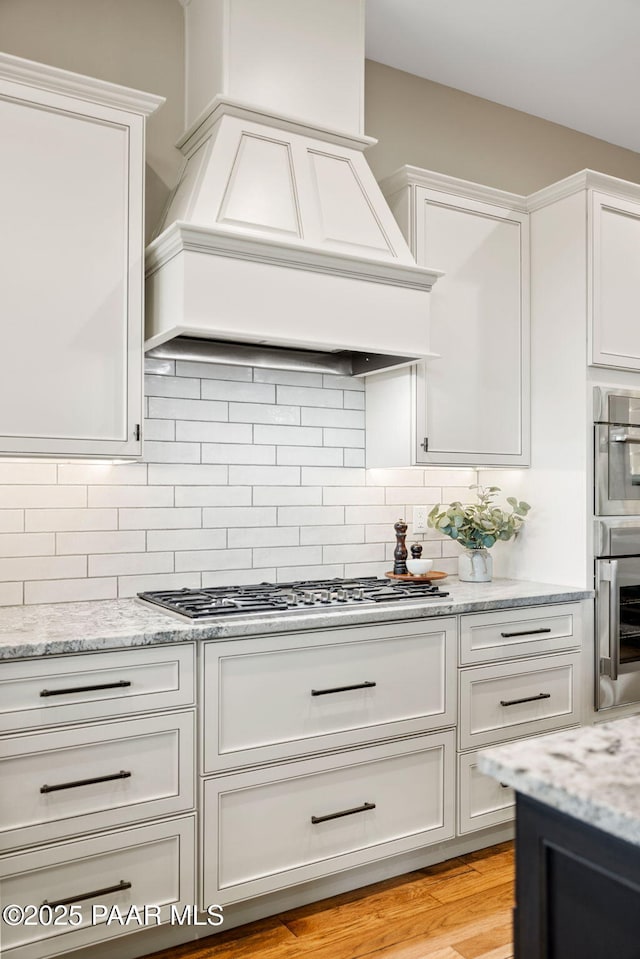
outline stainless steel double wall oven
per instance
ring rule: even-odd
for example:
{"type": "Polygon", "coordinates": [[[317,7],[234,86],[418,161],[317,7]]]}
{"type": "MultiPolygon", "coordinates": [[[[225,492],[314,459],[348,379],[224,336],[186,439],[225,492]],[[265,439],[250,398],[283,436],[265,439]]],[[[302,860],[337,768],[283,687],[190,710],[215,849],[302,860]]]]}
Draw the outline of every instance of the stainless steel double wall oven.
{"type": "Polygon", "coordinates": [[[596,648],[599,666],[597,705],[600,709],[631,703],[640,703],[640,392],[595,388],[595,528],[596,648]]]}

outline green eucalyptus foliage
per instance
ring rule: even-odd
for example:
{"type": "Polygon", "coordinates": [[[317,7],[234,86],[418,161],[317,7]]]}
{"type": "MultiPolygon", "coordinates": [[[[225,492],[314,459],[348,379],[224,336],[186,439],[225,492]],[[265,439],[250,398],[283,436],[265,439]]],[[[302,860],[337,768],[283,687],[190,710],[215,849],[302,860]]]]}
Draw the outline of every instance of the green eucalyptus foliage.
{"type": "Polygon", "coordinates": [[[435,529],[457,541],[462,546],[469,549],[490,548],[499,540],[507,541],[514,537],[521,528],[530,509],[530,505],[513,497],[508,497],[506,501],[511,508],[510,513],[493,504],[501,489],[495,486],[484,487],[473,484],[470,489],[476,490],[478,502],[473,504],[463,504],[456,501],[441,509],[441,504],[435,505],[428,515],[428,526],[435,529]]]}

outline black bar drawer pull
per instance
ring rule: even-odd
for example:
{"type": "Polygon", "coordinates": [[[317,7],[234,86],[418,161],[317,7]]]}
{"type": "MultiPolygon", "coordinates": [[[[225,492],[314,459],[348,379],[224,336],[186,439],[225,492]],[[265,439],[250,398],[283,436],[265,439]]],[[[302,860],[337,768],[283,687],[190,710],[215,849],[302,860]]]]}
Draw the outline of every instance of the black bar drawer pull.
{"type": "Polygon", "coordinates": [[[365,802],[363,805],[323,816],[311,816],[311,823],[316,824],[343,817],[371,810],[376,808],[376,804],[374,803],[365,802]]]}
{"type": "Polygon", "coordinates": [[[54,901],[45,901],[40,905],[54,908],[58,906],[63,906],[82,901],[95,898],[115,892],[132,888],[132,883],[121,880],[118,884],[94,890],[66,898],[54,901]]]}
{"type": "Polygon", "coordinates": [[[366,681],[365,682],[358,684],[318,690],[312,689],[310,694],[313,696],[317,696],[361,689],[371,688],[376,687],[377,682],[366,681]]]}
{"type": "Polygon", "coordinates": [[[504,707],[530,702],[551,698],[551,694],[547,693],[541,693],[536,695],[524,698],[517,699],[506,701],[500,699],[500,705],[504,707]]]}
{"type": "Polygon", "coordinates": [[[40,692],[40,697],[47,697],[51,696],[102,690],[129,687],[132,685],[131,681],[116,681],[118,682],[76,687],[52,690],[44,689],[40,692]]]}
{"type": "Polygon", "coordinates": [[[520,631],[508,632],[501,632],[501,638],[508,638],[531,635],[551,633],[551,628],[546,628],[542,627],[533,629],[520,631]]]}
{"type": "Polygon", "coordinates": [[[132,773],[128,771],[121,770],[117,773],[104,776],[63,783],[50,786],[46,784],[40,787],[40,793],[47,793],[99,783],[131,777],[132,773]]]}

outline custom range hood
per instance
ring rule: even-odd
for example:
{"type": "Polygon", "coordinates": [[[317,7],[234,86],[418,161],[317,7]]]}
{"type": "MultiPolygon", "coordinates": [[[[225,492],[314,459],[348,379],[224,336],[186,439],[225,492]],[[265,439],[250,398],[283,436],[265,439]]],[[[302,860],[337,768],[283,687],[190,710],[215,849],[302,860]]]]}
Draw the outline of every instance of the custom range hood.
{"type": "Polygon", "coordinates": [[[362,153],[374,140],[363,136],[364,36],[364,0],[182,0],[186,16],[187,131],[178,145],[186,158],[183,171],[157,236],[147,249],[147,349],[152,356],[173,356],[361,374],[404,364],[429,355],[428,333],[429,292],[439,272],[418,267],[362,153]]]}

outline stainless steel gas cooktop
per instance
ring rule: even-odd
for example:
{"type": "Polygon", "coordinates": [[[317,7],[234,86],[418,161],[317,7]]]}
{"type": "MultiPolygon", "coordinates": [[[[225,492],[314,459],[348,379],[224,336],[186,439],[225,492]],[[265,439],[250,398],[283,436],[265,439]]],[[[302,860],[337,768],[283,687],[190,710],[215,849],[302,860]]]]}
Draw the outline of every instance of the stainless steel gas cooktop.
{"type": "Polygon", "coordinates": [[[363,577],[355,579],[334,579],[273,584],[269,583],[232,587],[148,591],[137,594],[140,601],[153,604],[169,612],[194,621],[205,621],[238,614],[247,615],[273,613],[322,611],[331,608],[359,607],[380,603],[398,603],[427,598],[442,598],[450,595],[429,582],[391,581],[374,577],[363,577]]]}

